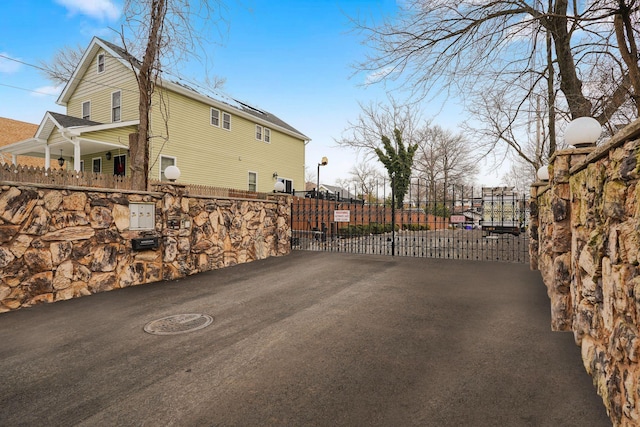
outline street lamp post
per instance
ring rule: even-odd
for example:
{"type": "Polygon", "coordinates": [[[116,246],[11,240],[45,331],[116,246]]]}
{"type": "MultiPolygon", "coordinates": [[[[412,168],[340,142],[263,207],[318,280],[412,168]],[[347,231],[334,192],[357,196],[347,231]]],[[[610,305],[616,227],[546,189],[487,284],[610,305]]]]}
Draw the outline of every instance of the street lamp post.
{"type": "Polygon", "coordinates": [[[320,175],[319,177],[320,172],[320,168],[321,166],[325,166],[329,163],[327,157],[322,157],[321,161],[322,162],[318,163],[317,170],[317,177],[316,198],[316,230],[320,232],[319,221],[319,197],[320,175]]]}

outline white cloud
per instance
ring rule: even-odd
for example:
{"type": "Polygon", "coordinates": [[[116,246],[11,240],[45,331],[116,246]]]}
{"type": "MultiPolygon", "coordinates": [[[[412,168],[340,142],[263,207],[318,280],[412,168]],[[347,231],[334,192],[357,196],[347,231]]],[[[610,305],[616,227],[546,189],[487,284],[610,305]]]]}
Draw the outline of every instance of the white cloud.
{"type": "Polygon", "coordinates": [[[113,21],[118,19],[120,17],[121,11],[119,6],[111,0],[56,0],[57,3],[65,7],[73,14],[82,14],[96,19],[113,21]]]}
{"type": "Polygon", "coordinates": [[[22,65],[18,62],[10,60],[12,59],[16,59],[11,57],[8,53],[4,52],[0,52],[0,73],[14,73],[18,72],[21,66],[22,65]],[[12,58],[8,60],[7,58],[12,58]]]}
{"type": "Polygon", "coordinates": [[[59,85],[57,86],[45,86],[37,88],[33,91],[33,96],[39,97],[48,96],[58,96],[61,92],[64,86],[65,85],[59,85]]]}
{"type": "Polygon", "coordinates": [[[391,75],[395,73],[395,72],[392,66],[388,66],[380,70],[377,70],[370,73],[365,77],[365,84],[368,85],[380,82],[391,75]]]}

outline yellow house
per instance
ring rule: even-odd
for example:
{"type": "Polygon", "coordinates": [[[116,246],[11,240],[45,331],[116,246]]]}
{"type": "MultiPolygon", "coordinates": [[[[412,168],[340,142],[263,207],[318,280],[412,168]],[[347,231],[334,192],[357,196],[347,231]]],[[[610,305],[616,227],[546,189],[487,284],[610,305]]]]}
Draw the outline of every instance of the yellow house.
{"type": "MultiPolygon", "coordinates": [[[[304,184],[305,145],[311,139],[272,114],[231,98],[206,95],[182,83],[163,78],[158,83],[154,92],[150,122],[150,179],[164,179],[164,169],[173,164],[182,171],[178,182],[264,192],[272,191],[277,180],[283,182],[287,190],[302,189],[304,184]]],[[[62,162],[67,168],[119,175],[129,174],[128,135],[136,132],[138,124],[138,91],[135,73],[137,68],[127,60],[128,56],[123,49],[94,36],[70,80],[57,100],[58,104],[66,107],[66,114],[47,112],[33,138],[0,147],[0,153],[12,154],[15,163],[18,155],[45,157],[45,167],[62,162]]]]}

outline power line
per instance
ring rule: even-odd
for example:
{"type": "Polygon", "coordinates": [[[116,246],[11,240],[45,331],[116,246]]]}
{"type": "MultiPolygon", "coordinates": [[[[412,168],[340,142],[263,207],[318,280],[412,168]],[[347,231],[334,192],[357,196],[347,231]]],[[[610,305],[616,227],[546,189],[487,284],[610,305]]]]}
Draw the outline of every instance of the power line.
{"type": "Polygon", "coordinates": [[[6,87],[20,90],[34,93],[48,96],[52,96],[57,97],[58,95],[35,90],[28,89],[16,86],[9,85],[1,83],[0,82],[0,86],[2,86],[6,87]]]}

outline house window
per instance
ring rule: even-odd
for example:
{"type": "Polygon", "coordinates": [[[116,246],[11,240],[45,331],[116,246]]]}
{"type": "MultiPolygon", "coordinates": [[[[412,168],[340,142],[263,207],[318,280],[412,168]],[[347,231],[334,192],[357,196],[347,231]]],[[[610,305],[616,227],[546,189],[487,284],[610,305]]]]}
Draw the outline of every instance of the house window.
{"type": "Polygon", "coordinates": [[[220,111],[216,109],[212,108],[211,109],[211,125],[218,127],[220,126],[220,111]]]}
{"type": "Polygon", "coordinates": [[[256,125],[256,139],[258,140],[262,140],[263,131],[263,127],[259,125],[256,125]]]}
{"type": "Polygon", "coordinates": [[[164,174],[164,170],[169,166],[175,166],[176,164],[176,158],[174,157],[161,156],[160,161],[160,180],[163,181],[168,181],[164,174]]]}
{"type": "Polygon", "coordinates": [[[230,130],[231,128],[231,115],[227,113],[223,112],[223,128],[227,130],[230,130]]]}
{"type": "Polygon", "coordinates": [[[92,169],[93,173],[102,173],[102,158],[93,158],[92,161],[92,169]]]}
{"type": "Polygon", "coordinates": [[[103,54],[99,54],[97,58],[97,72],[100,73],[104,72],[105,68],[105,55],[103,54]]]}
{"type": "Polygon", "coordinates": [[[265,127],[264,130],[264,142],[266,143],[270,143],[270,129],[265,127]]]}
{"type": "Polygon", "coordinates": [[[119,122],[121,119],[121,93],[122,92],[118,91],[112,93],[112,122],[119,122]]]}
{"type": "Polygon", "coordinates": [[[293,185],[293,181],[285,178],[278,178],[279,183],[280,182],[283,182],[285,185],[285,190],[283,190],[287,193],[292,193],[293,185]]]}
{"type": "Polygon", "coordinates": [[[125,176],[126,174],[126,155],[117,155],[113,157],[114,161],[113,174],[119,176],[125,176]]]}
{"type": "Polygon", "coordinates": [[[83,172],[85,171],[84,160],[81,160],[80,163],[80,171],[83,172]]]}
{"type": "Polygon", "coordinates": [[[248,190],[253,192],[257,191],[257,172],[249,172],[248,175],[248,190]]]}
{"type": "Polygon", "coordinates": [[[90,120],[91,112],[91,105],[90,101],[86,101],[82,103],[82,118],[86,120],[90,120]]]}

